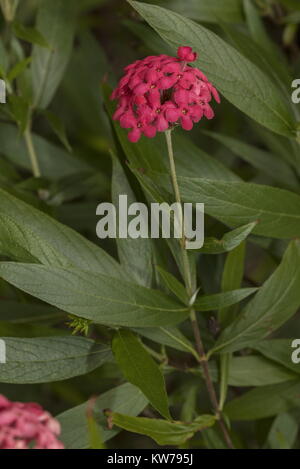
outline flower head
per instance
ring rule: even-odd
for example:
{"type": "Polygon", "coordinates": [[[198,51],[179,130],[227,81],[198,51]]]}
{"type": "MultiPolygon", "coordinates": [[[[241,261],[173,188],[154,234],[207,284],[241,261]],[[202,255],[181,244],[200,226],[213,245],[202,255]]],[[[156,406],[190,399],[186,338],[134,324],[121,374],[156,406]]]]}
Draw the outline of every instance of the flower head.
{"type": "Polygon", "coordinates": [[[156,133],[165,131],[176,124],[181,125],[186,130],[191,130],[194,124],[200,121],[204,117],[211,119],[215,116],[210,104],[212,97],[219,103],[220,99],[217,91],[202,72],[197,68],[190,66],[187,62],[194,62],[197,58],[197,54],[189,47],[178,47],[178,57],[172,57],[165,55],[147,57],[142,60],[138,60],[124,69],[125,73],[110,99],[118,99],[118,107],[112,119],[119,121],[121,126],[130,130],[128,137],[130,141],[137,142],[143,134],[149,138],[155,137],[156,133]]]}
{"type": "Polygon", "coordinates": [[[60,425],[52,416],[36,403],[29,403],[11,402],[2,395],[0,395],[0,449],[64,449],[63,444],[56,438],[60,433],[60,425]]]}

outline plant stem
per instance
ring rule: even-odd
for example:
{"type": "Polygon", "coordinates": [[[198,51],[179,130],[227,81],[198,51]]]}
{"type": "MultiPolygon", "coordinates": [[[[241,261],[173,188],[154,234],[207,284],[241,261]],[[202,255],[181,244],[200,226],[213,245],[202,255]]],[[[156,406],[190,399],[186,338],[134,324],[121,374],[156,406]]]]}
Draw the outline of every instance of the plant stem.
{"type": "MultiPolygon", "coordinates": [[[[176,201],[182,207],[180,191],[179,189],[176,171],[175,161],[172,142],[172,130],[168,130],[165,132],[167,143],[168,151],[170,167],[170,172],[172,184],[176,201]]],[[[184,222],[182,215],[181,217],[182,230],[180,242],[182,253],[183,270],[185,278],[185,283],[189,298],[193,295],[192,287],[192,281],[190,267],[189,263],[188,254],[185,248],[184,222]]]]}
{"type": "MultiPolygon", "coordinates": [[[[199,356],[199,361],[202,367],[204,379],[211,403],[213,407],[226,443],[229,448],[234,449],[233,445],[225,423],[220,410],[216,393],[210,373],[208,365],[208,359],[206,355],[199,326],[197,320],[195,309],[191,305],[190,310],[190,319],[194,335],[197,353],[199,356]]],[[[176,202],[182,205],[180,192],[177,177],[171,134],[172,130],[167,130],[165,133],[166,137],[170,167],[170,172],[172,184],[176,200],[176,202]]],[[[180,242],[182,257],[182,263],[187,293],[190,299],[193,294],[193,284],[189,260],[187,251],[185,247],[184,221],[182,216],[182,237],[180,242]]]]}
{"type": "Polygon", "coordinates": [[[38,178],[41,176],[37,155],[35,149],[32,138],[31,129],[31,120],[29,120],[29,122],[25,131],[24,136],[28,152],[30,159],[33,175],[38,178]]]}

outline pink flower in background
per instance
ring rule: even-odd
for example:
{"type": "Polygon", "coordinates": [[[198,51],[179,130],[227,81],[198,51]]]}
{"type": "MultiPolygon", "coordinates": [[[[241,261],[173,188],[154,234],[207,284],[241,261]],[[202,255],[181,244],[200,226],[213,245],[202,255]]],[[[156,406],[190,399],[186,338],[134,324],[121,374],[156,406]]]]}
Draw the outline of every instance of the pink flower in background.
{"type": "Polygon", "coordinates": [[[150,56],[135,62],[125,68],[125,74],[112,94],[111,99],[118,99],[118,107],[113,117],[114,120],[118,120],[123,128],[131,129],[128,135],[130,141],[137,142],[142,135],[151,138],[155,137],[156,133],[165,131],[176,124],[181,125],[186,130],[191,130],[194,124],[200,121],[204,117],[211,119],[215,116],[210,104],[213,97],[219,104],[220,99],[217,91],[202,72],[198,68],[192,67],[187,63],[197,60],[197,54],[189,47],[178,47],[178,57],[171,57],[166,55],[150,56]]]}
{"type": "Polygon", "coordinates": [[[56,438],[60,433],[60,424],[52,416],[36,403],[29,403],[11,402],[0,394],[0,449],[64,449],[63,444],[56,438]]]}

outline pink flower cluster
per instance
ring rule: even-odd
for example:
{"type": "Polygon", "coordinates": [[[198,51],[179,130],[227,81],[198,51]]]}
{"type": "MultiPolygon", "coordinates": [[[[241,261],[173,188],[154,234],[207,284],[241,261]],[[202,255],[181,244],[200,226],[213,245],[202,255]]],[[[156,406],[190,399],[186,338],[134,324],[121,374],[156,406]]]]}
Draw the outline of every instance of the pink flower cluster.
{"type": "Polygon", "coordinates": [[[112,119],[118,120],[123,128],[131,129],[128,135],[130,142],[137,142],[142,134],[149,138],[155,137],[156,133],[165,131],[176,124],[180,124],[184,130],[191,130],[194,124],[200,121],[203,116],[211,120],[215,115],[209,103],[213,96],[219,104],[220,99],[217,91],[202,72],[197,68],[191,67],[188,63],[197,60],[197,54],[189,47],[178,47],[178,57],[171,57],[166,55],[150,56],[135,62],[124,69],[125,73],[110,99],[118,99],[118,107],[112,119]]]}
{"type": "Polygon", "coordinates": [[[0,449],[64,449],[63,444],[56,439],[60,432],[60,425],[52,416],[36,403],[29,403],[11,402],[0,394],[0,449]]]}

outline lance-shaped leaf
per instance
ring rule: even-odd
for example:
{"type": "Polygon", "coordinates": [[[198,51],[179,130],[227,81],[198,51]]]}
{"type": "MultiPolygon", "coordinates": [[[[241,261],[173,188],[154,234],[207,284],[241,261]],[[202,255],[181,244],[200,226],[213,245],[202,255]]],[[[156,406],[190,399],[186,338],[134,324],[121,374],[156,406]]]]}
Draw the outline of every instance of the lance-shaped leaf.
{"type": "Polygon", "coordinates": [[[115,332],[112,343],[112,349],[116,360],[123,374],[128,381],[139,388],[147,398],[153,407],[160,412],[161,415],[170,420],[167,394],[163,375],[159,367],[138,339],[137,336],[128,330],[119,330],[115,332]]]}
{"type": "Polygon", "coordinates": [[[50,48],[41,47],[39,44],[34,46],[32,60],[32,77],[34,97],[34,105],[45,109],[51,101],[63,76],[71,54],[74,34],[76,5],[72,1],[68,0],[41,0],[38,12],[36,29],[43,35],[50,48]]]}
{"type": "Polygon", "coordinates": [[[25,264],[9,262],[2,262],[0,266],[0,277],[24,291],[42,300],[74,315],[89,319],[98,324],[117,326],[139,327],[149,327],[173,325],[182,321],[188,316],[188,309],[169,297],[161,291],[149,289],[132,283],[104,275],[73,269],[64,269],[31,264],[25,264]]]}
{"type": "Polygon", "coordinates": [[[91,340],[79,337],[56,337],[34,338],[29,339],[19,338],[2,337],[6,345],[6,363],[0,365],[0,382],[5,383],[24,384],[54,382],[85,374],[95,369],[104,363],[113,359],[110,348],[107,346],[99,345],[91,340]]]}
{"type": "Polygon", "coordinates": [[[27,303],[19,302],[11,300],[6,300],[2,299],[0,302],[0,321],[4,321],[8,322],[12,324],[41,323],[48,322],[53,324],[65,319],[65,314],[55,308],[39,303],[27,303]]]}
{"type": "MultiPolygon", "coordinates": [[[[181,0],[167,0],[163,2],[165,7],[175,11],[182,15],[201,22],[218,23],[221,18],[224,22],[235,23],[239,23],[243,22],[242,6],[240,0],[228,0],[224,1],[220,0],[212,0],[208,1],[190,0],[188,2],[184,2],[181,0]]],[[[148,3],[161,4],[160,0],[150,1],[148,3]]]]}
{"type": "MultiPolygon", "coordinates": [[[[95,420],[100,427],[103,440],[104,442],[114,437],[121,430],[116,427],[110,430],[107,427],[106,419],[103,413],[104,409],[110,409],[116,412],[126,413],[128,415],[136,416],[146,407],[147,401],[145,397],[139,389],[129,383],[125,383],[106,392],[97,398],[93,411],[95,420]]],[[[87,409],[88,403],[85,403],[68,410],[58,416],[61,426],[61,431],[60,439],[65,445],[67,449],[87,449],[90,445],[88,434],[87,409]]]]}
{"type": "Polygon", "coordinates": [[[197,358],[197,354],[194,348],[192,343],[184,336],[178,328],[174,327],[158,327],[154,328],[134,328],[136,332],[145,337],[151,340],[160,344],[168,346],[181,351],[191,353],[197,358]]]}
{"type": "Polygon", "coordinates": [[[294,352],[297,353],[297,348],[299,348],[299,345],[293,345],[294,339],[275,339],[271,340],[264,340],[255,344],[253,344],[253,348],[258,351],[263,355],[271,360],[280,364],[290,370],[296,373],[300,374],[300,366],[298,363],[294,363],[292,359],[292,355],[294,352]]]}
{"type": "MultiPolygon", "coordinates": [[[[51,180],[56,180],[76,173],[79,171],[87,171],[90,169],[88,165],[78,159],[73,157],[67,152],[41,137],[33,133],[33,142],[38,156],[42,174],[46,175],[51,180]]],[[[13,125],[1,123],[0,132],[0,151],[13,163],[17,166],[23,168],[31,170],[30,161],[28,155],[28,151],[24,139],[20,137],[18,129],[13,125]]]]}
{"type": "Polygon", "coordinates": [[[116,413],[109,413],[108,418],[111,423],[128,431],[141,434],[146,435],[153,439],[160,445],[172,445],[177,446],[185,443],[188,439],[192,438],[194,434],[200,431],[213,426],[216,420],[214,416],[210,415],[204,415],[200,416],[192,422],[188,424],[176,421],[172,422],[163,420],[138,417],[133,417],[116,413]]]}
{"type": "Polygon", "coordinates": [[[19,23],[15,22],[13,25],[13,30],[15,35],[19,38],[30,43],[39,45],[39,46],[47,48],[51,48],[50,47],[48,43],[44,37],[37,29],[29,27],[27,27],[19,23]]]}
{"type": "MultiPolygon", "coordinates": [[[[228,253],[226,258],[222,275],[221,283],[221,287],[223,294],[232,290],[239,289],[242,283],[244,275],[245,266],[245,262],[246,246],[244,242],[228,253]]],[[[236,308],[225,307],[221,307],[218,313],[218,318],[220,323],[223,328],[231,322],[236,311],[236,308]]]]}
{"type": "Polygon", "coordinates": [[[122,272],[118,263],[103,250],[87,240],[71,229],[59,223],[52,218],[0,189],[0,245],[1,251],[11,256],[15,259],[37,261],[47,265],[58,266],[75,266],[85,270],[99,272],[116,277],[125,277],[122,272]]]}
{"type": "Polygon", "coordinates": [[[268,436],[268,442],[272,450],[273,449],[292,449],[296,441],[298,433],[298,422],[295,417],[292,416],[287,413],[282,413],[276,417],[272,425],[270,432],[268,436]]]}
{"type": "Polygon", "coordinates": [[[183,302],[183,304],[188,304],[189,300],[186,290],[182,283],[175,277],[171,274],[163,269],[162,267],[158,266],[156,266],[156,268],[165,285],[179,300],[183,302]]]}
{"type": "Polygon", "coordinates": [[[259,289],[255,288],[241,288],[243,289],[238,289],[210,295],[204,295],[198,298],[193,307],[198,311],[209,311],[227,307],[231,306],[238,303],[249,296],[255,293],[259,289]]]}
{"type": "Polygon", "coordinates": [[[271,66],[284,84],[289,85],[291,81],[291,78],[289,72],[289,66],[288,61],[285,55],[268,34],[258,9],[252,0],[243,0],[244,10],[248,27],[251,35],[253,39],[259,47],[265,57],[266,56],[271,66]]]}
{"type": "MultiPolygon", "coordinates": [[[[123,238],[117,237],[117,245],[119,258],[122,266],[126,272],[126,275],[138,284],[145,286],[151,286],[153,269],[152,262],[152,256],[151,239],[141,238],[134,239],[130,238],[123,238]]],[[[113,168],[112,181],[112,200],[117,211],[119,206],[119,195],[127,195],[127,202],[129,206],[137,201],[127,179],[125,172],[116,156],[112,153],[113,168]]],[[[124,215],[123,213],[118,213],[116,218],[125,222],[124,215]]],[[[145,219],[145,223],[148,223],[148,219],[145,219]]],[[[117,236],[119,234],[117,229],[117,236]]]]}
{"type": "MultiPolygon", "coordinates": [[[[297,375],[283,366],[265,358],[257,355],[249,355],[251,356],[235,357],[231,357],[228,374],[228,385],[238,387],[263,386],[281,383],[291,380],[297,379],[297,375]]],[[[230,354],[225,354],[221,356],[227,357],[230,354]]]]}
{"type": "Polygon", "coordinates": [[[299,405],[300,385],[300,380],[287,381],[287,382],[274,385],[265,386],[254,389],[231,401],[225,406],[224,411],[229,418],[233,420],[254,420],[271,417],[299,405]]]}
{"type": "Polygon", "coordinates": [[[240,245],[248,236],[253,230],[257,224],[257,222],[253,222],[246,225],[244,225],[226,233],[220,240],[215,238],[206,238],[203,246],[200,250],[201,253],[214,254],[219,254],[231,251],[240,245]]]}
{"type": "Polygon", "coordinates": [[[214,351],[220,351],[225,352],[238,350],[258,341],[271,333],[279,327],[291,317],[297,310],[300,305],[300,241],[292,241],[289,246],[280,265],[276,270],[260,289],[258,293],[236,320],[224,330],[217,342],[214,351]]]}
{"type": "Polygon", "coordinates": [[[239,157],[260,170],[276,181],[288,188],[292,188],[297,190],[299,186],[299,182],[292,168],[278,155],[261,149],[237,139],[215,132],[205,132],[205,133],[221,143],[239,157]]]}
{"type": "Polygon", "coordinates": [[[244,57],[236,50],[210,30],[172,11],[156,6],[128,0],[129,2],[152,27],[170,44],[176,48],[182,44],[191,46],[195,50],[199,52],[199,58],[196,63],[226,98],[243,112],[261,124],[277,133],[291,137],[295,135],[296,128],[288,102],[284,102],[281,93],[267,76],[259,68],[244,57]]]}
{"type": "MultiPolygon", "coordinates": [[[[254,221],[258,222],[252,233],[275,238],[290,238],[300,236],[300,199],[299,195],[285,190],[263,185],[241,182],[230,182],[214,181],[205,179],[180,177],[179,181],[182,197],[186,202],[200,203],[199,201],[205,204],[205,212],[230,226],[234,227],[249,223],[254,221]]],[[[166,179],[163,179],[166,185],[166,179]]]]}

